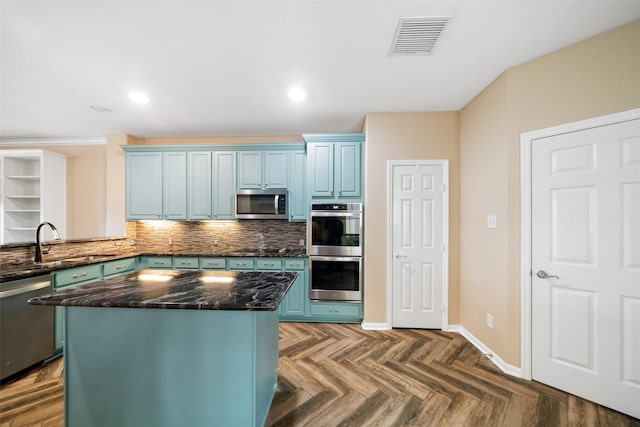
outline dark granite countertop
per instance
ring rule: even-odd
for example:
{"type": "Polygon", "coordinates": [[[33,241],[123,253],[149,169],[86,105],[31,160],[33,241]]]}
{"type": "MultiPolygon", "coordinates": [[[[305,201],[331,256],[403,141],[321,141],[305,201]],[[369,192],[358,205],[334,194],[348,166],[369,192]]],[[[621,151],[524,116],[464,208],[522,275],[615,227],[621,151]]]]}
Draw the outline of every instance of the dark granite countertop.
{"type": "Polygon", "coordinates": [[[59,290],[49,295],[31,299],[29,303],[37,305],[90,307],[108,307],[211,310],[243,310],[247,311],[264,310],[275,311],[298,275],[292,272],[193,271],[171,270],[143,270],[138,272],[128,274],[85,285],[59,290]]]}
{"type": "Polygon", "coordinates": [[[267,257],[290,258],[307,258],[306,250],[302,248],[267,249],[253,249],[249,248],[237,250],[216,251],[208,253],[196,253],[186,254],[182,253],[178,254],[174,253],[128,253],[116,255],[87,255],[61,260],[46,261],[40,264],[36,264],[32,262],[14,263],[7,263],[0,265],[0,283],[48,274],[55,271],[69,268],[138,256],[160,256],[183,257],[267,257]]]}

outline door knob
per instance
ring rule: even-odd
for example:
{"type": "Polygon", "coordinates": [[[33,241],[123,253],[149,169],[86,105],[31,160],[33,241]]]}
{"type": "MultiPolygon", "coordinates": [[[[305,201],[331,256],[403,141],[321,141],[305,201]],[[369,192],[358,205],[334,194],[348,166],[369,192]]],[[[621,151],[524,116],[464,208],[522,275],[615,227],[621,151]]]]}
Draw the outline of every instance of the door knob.
{"type": "Polygon", "coordinates": [[[559,279],[559,276],[555,275],[549,275],[543,270],[539,270],[536,275],[537,275],[537,277],[544,279],[550,278],[554,278],[559,279]]]}
{"type": "Polygon", "coordinates": [[[398,259],[403,258],[407,258],[407,256],[399,254],[396,254],[395,257],[396,258],[398,259]]]}

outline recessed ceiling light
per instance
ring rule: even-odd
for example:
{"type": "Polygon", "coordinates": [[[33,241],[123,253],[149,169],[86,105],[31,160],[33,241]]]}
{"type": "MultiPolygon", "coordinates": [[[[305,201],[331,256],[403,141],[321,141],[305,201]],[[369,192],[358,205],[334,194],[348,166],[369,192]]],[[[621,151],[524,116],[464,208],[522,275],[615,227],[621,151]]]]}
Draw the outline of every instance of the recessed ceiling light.
{"type": "Polygon", "coordinates": [[[294,86],[289,89],[288,96],[291,101],[295,103],[298,103],[302,101],[306,98],[306,93],[304,89],[302,87],[298,86],[294,86]]]}
{"type": "Polygon", "coordinates": [[[141,104],[146,104],[150,101],[149,100],[148,96],[142,92],[138,91],[130,91],[128,95],[130,100],[136,103],[141,104]]]}
{"type": "Polygon", "coordinates": [[[113,111],[111,109],[98,105],[94,104],[90,106],[90,108],[97,112],[105,113],[109,113],[113,111]]]}

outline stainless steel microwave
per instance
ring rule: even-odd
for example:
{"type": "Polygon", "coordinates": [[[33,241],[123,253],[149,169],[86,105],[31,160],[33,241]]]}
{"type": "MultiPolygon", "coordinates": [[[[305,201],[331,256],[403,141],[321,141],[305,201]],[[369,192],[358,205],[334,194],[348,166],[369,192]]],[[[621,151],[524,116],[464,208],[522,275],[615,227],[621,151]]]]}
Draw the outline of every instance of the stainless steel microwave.
{"type": "Polygon", "coordinates": [[[238,219],[288,219],[288,190],[284,189],[279,189],[257,190],[253,189],[237,190],[235,197],[235,217],[238,219]]]}

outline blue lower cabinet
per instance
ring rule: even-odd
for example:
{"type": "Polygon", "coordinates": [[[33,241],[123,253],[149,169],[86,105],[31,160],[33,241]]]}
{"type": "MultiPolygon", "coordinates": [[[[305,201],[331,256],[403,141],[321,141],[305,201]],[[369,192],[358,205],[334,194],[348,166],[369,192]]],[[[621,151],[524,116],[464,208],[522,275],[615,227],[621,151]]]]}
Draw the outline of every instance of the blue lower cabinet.
{"type": "Polygon", "coordinates": [[[137,258],[127,258],[125,259],[110,261],[103,263],[103,277],[106,278],[135,271],[137,267],[137,258]]]}
{"type": "Polygon", "coordinates": [[[362,321],[362,303],[318,302],[310,302],[310,315],[313,320],[314,321],[348,323],[357,323],[362,321]]]}
{"type": "Polygon", "coordinates": [[[299,275],[291,287],[281,304],[279,309],[281,321],[302,321],[307,320],[306,318],[308,311],[308,294],[306,262],[304,259],[284,259],[284,270],[295,272],[299,275]]]}
{"type": "Polygon", "coordinates": [[[253,271],[255,267],[255,263],[254,259],[250,258],[228,258],[228,269],[234,271],[232,270],[237,270],[241,271],[248,270],[253,271]]]}
{"type": "MultiPolygon", "coordinates": [[[[102,268],[101,264],[92,264],[84,266],[76,267],[62,270],[52,273],[52,279],[54,291],[59,289],[77,286],[94,282],[102,279],[102,268]]],[[[65,322],[65,308],[59,306],[54,309],[54,349],[56,353],[61,352],[64,344],[65,322]]]]}
{"type": "Polygon", "coordinates": [[[283,267],[283,263],[282,259],[276,258],[261,258],[256,260],[256,270],[259,271],[275,271],[273,270],[280,271],[283,267]]]}
{"type": "Polygon", "coordinates": [[[199,270],[199,259],[196,257],[173,257],[172,261],[173,269],[182,270],[199,270]]]}
{"type": "MultiPolygon", "coordinates": [[[[102,279],[128,273],[136,270],[137,266],[137,259],[136,257],[122,259],[70,268],[54,272],[52,275],[53,289],[55,290],[92,283],[102,279]]],[[[54,309],[54,344],[56,353],[61,352],[64,344],[65,322],[65,308],[59,306],[54,309]]]]}
{"type": "Polygon", "coordinates": [[[200,270],[225,270],[227,264],[225,258],[200,258],[200,270]]]}
{"type": "Polygon", "coordinates": [[[171,269],[173,264],[172,257],[152,256],[145,256],[141,258],[140,265],[140,269],[171,269]]]}

